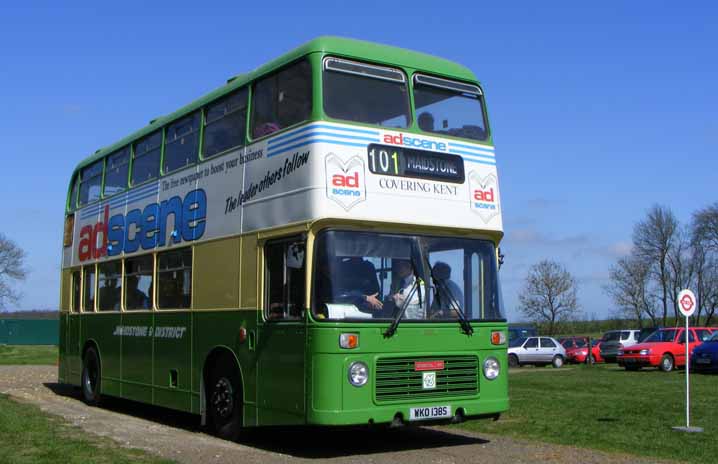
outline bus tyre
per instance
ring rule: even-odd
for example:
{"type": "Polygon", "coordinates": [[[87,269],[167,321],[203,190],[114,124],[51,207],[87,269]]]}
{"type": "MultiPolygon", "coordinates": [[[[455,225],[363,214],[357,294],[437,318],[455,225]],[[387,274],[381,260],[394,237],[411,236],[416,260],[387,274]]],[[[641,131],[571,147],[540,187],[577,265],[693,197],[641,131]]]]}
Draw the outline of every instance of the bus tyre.
{"type": "Polygon", "coordinates": [[[210,424],[216,436],[228,440],[235,441],[239,438],[242,416],[242,397],[240,387],[240,378],[238,369],[234,363],[225,359],[219,360],[210,373],[209,392],[207,403],[207,408],[210,424]]]}
{"type": "Polygon", "coordinates": [[[95,406],[99,405],[101,398],[101,371],[99,357],[95,348],[91,346],[86,352],[83,361],[83,367],[81,381],[82,396],[85,403],[91,406],[95,406]]]}
{"type": "Polygon", "coordinates": [[[555,368],[561,368],[564,364],[564,360],[562,356],[558,355],[555,355],[552,361],[552,366],[555,368]]]}
{"type": "Polygon", "coordinates": [[[665,372],[669,372],[673,370],[674,366],[674,362],[673,357],[669,354],[664,354],[659,365],[660,369],[665,372]]]}
{"type": "Polygon", "coordinates": [[[510,354],[509,357],[508,362],[509,360],[509,367],[515,368],[520,366],[518,358],[515,354],[510,354]]]}

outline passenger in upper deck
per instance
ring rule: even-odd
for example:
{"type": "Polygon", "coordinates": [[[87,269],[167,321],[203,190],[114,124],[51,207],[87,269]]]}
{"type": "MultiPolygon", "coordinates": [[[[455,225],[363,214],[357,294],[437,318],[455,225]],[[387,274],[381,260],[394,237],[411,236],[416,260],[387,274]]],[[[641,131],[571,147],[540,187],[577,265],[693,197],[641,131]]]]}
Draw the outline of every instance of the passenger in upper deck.
{"type": "Polygon", "coordinates": [[[434,132],[434,118],[432,114],[428,112],[423,112],[418,115],[417,122],[418,125],[421,130],[427,132],[434,132]]]}

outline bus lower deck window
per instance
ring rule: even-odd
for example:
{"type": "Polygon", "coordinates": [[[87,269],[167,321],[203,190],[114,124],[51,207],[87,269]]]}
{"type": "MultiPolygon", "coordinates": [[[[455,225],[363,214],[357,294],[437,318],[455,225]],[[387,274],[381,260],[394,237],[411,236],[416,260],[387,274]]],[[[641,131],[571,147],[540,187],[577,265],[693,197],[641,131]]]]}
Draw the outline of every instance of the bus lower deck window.
{"type": "Polygon", "coordinates": [[[114,261],[99,264],[98,283],[98,311],[119,311],[121,300],[121,282],[122,266],[120,261],[114,261]]]}
{"type": "Polygon", "coordinates": [[[95,304],[95,265],[91,265],[84,268],[84,274],[83,278],[84,284],[83,309],[84,312],[94,312],[95,304]]]}
{"type": "Polygon", "coordinates": [[[192,249],[189,248],[181,250],[175,250],[158,254],[158,307],[161,309],[176,309],[189,308],[191,304],[192,262],[192,249]]]}
{"type": "Polygon", "coordinates": [[[300,319],[303,313],[304,298],[305,266],[304,262],[305,244],[300,240],[284,240],[267,244],[265,248],[266,284],[266,292],[265,315],[268,320],[300,319]]]}
{"type": "Polygon", "coordinates": [[[154,264],[152,255],[139,256],[141,257],[130,258],[125,260],[124,290],[125,292],[125,310],[147,310],[152,309],[153,275],[153,268],[154,264]]]}

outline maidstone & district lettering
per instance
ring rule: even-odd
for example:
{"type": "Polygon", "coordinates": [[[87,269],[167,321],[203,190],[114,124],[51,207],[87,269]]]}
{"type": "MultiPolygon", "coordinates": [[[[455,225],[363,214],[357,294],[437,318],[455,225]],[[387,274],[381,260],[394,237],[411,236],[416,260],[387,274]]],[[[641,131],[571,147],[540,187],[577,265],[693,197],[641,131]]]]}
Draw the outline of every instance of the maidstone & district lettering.
{"type": "Polygon", "coordinates": [[[170,326],[164,327],[160,326],[156,327],[140,326],[116,326],[113,336],[134,337],[149,337],[169,339],[182,339],[186,331],[186,327],[174,327],[170,326]]]}

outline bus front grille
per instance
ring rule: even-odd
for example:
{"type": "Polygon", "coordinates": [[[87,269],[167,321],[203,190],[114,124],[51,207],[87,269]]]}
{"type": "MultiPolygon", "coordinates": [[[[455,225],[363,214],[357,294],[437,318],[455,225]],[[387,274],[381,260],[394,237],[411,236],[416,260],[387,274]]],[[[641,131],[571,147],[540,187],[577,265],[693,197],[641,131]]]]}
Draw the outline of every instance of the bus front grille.
{"type": "Polygon", "coordinates": [[[375,386],[375,398],[377,402],[461,396],[475,396],[478,392],[478,385],[479,365],[477,356],[465,355],[461,356],[404,357],[400,358],[379,358],[376,363],[375,386]],[[423,381],[423,376],[426,371],[436,372],[436,388],[424,388],[423,381]],[[433,369],[417,370],[417,363],[430,363],[433,362],[443,362],[443,369],[433,369]]]}

